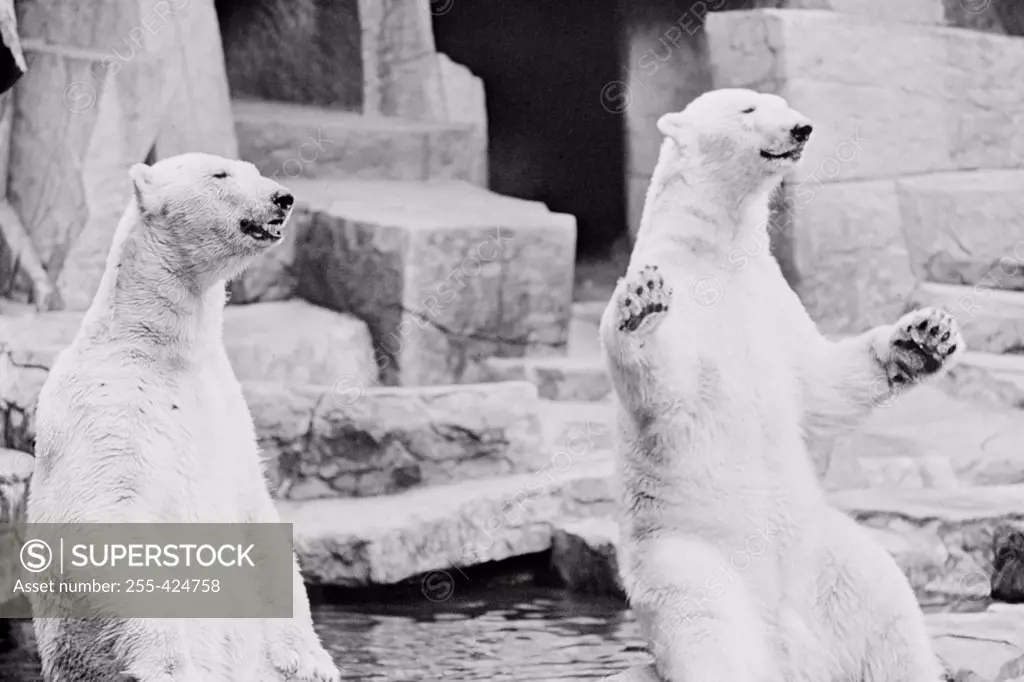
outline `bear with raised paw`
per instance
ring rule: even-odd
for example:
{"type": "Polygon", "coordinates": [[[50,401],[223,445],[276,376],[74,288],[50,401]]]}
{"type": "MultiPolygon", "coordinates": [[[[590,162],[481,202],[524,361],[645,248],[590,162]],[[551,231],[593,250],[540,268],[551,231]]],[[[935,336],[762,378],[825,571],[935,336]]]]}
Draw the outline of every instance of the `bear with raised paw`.
{"type": "MultiPolygon", "coordinates": [[[[281,522],[266,485],[251,417],[222,340],[225,281],[239,274],[252,259],[280,241],[294,201],[288,190],[260,174],[253,164],[202,154],[183,154],[149,166],[137,164],[129,171],[135,192],[119,224],[98,291],[71,346],[58,357],[42,389],[37,410],[36,462],[27,512],[30,523],[80,524],[125,523],[275,523],[281,522]]],[[[336,682],[341,676],[314,630],[304,583],[292,554],[292,618],[210,619],[113,618],[88,620],[60,617],[76,614],[71,594],[40,595],[35,626],[45,679],[55,682],[275,682],[283,680],[336,682]]]]}
{"type": "Polygon", "coordinates": [[[835,343],[820,333],[785,280],[768,247],[769,196],[798,161],[813,131],[811,123],[779,97],[735,88],[706,92],[681,112],[664,115],[656,124],[665,137],[652,178],[631,262],[603,316],[599,333],[618,402],[618,451],[622,513],[620,563],[626,590],[662,679],[669,682],[936,682],[943,675],[910,584],[889,554],[853,520],[827,505],[810,457],[814,446],[856,426],[874,408],[952,367],[965,348],[955,319],[941,310],[923,308],[893,323],[835,343]]]}

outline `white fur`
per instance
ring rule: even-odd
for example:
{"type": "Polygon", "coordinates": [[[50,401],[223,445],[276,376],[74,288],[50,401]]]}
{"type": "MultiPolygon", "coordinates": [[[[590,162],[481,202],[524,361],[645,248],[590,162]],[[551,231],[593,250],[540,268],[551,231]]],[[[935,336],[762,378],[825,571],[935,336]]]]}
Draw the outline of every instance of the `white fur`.
{"type": "MultiPolygon", "coordinates": [[[[261,175],[252,164],[201,154],[186,154],[130,170],[136,194],[120,221],[99,290],[72,345],[59,356],[42,390],[37,411],[36,465],[27,512],[30,523],[199,522],[280,522],[264,480],[252,419],[225,351],[221,333],[226,281],[271,244],[242,233],[242,220],[261,225],[288,216],[272,199],[287,190],[261,175]]],[[[256,680],[337,680],[338,673],[313,629],[305,588],[293,557],[293,619],[192,620],[118,619],[100,623],[37,618],[36,629],[45,677],[53,682],[116,679],[119,672],[130,672],[141,682],[252,682],[256,680]]],[[[66,613],[69,605],[57,594],[47,598],[47,613],[66,613]]]]}
{"type": "Polygon", "coordinates": [[[648,640],[660,675],[669,682],[936,682],[941,673],[912,590],[892,558],[852,520],[826,504],[807,452],[852,427],[892,393],[942,370],[920,368],[927,358],[893,343],[936,328],[936,351],[949,367],[964,348],[953,321],[941,311],[916,311],[896,323],[835,344],[822,337],[783,277],[767,246],[768,197],[795,161],[764,159],[760,150],[778,154],[795,145],[790,130],[808,121],[779,97],[742,90],[718,90],[699,97],[684,112],[665,115],[657,125],[666,136],[653,176],[631,263],[603,317],[600,336],[619,403],[621,501],[623,505],[621,565],[629,599],[648,640]],[[636,316],[640,305],[664,300],[669,311],[636,316]]]}

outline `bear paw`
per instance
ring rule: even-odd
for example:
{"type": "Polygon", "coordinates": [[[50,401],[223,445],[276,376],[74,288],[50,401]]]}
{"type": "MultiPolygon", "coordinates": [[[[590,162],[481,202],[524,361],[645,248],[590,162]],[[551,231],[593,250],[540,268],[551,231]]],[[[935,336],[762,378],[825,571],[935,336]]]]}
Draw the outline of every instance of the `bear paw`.
{"type": "Polygon", "coordinates": [[[918,382],[935,374],[949,365],[949,361],[965,345],[955,318],[944,310],[933,308],[924,308],[904,315],[896,324],[896,330],[889,342],[890,354],[885,367],[890,386],[899,386],[918,382]]]}
{"type": "Polygon", "coordinates": [[[618,328],[621,331],[649,333],[662,321],[669,308],[672,290],[665,287],[664,280],[656,266],[645,266],[637,274],[629,275],[621,280],[617,294],[618,328]]]}
{"type": "Polygon", "coordinates": [[[314,634],[305,636],[292,624],[273,632],[268,642],[270,662],[283,679],[305,682],[340,682],[341,676],[334,662],[314,634]]]}

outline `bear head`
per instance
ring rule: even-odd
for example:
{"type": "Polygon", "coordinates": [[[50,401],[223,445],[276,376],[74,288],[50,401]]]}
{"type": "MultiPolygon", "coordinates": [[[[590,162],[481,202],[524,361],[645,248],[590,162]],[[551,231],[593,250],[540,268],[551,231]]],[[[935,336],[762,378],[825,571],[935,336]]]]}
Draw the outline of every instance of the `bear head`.
{"type": "Polygon", "coordinates": [[[658,120],[657,127],[666,138],[660,163],[667,164],[669,171],[679,171],[691,186],[727,186],[736,190],[738,199],[777,184],[784,173],[796,165],[812,132],[812,125],[807,118],[790,107],[784,99],[776,95],[759,93],[744,89],[720,89],[707,92],[696,98],[681,112],[665,114],[658,120]]]}
{"type": "Polygon", "coordinates": [[[291,213],[295,199],[288,190],[273,180],[263,177],[255,166],[249,163],[201,153],[186,153],[159,161],[151,166],[136,163],[129,172],[134,188],[135,201],[150,245],[172,272],[179,272],[204,287],[218,280],[234,277],[256,256],[281,241],[285,224],[291,213]]]}

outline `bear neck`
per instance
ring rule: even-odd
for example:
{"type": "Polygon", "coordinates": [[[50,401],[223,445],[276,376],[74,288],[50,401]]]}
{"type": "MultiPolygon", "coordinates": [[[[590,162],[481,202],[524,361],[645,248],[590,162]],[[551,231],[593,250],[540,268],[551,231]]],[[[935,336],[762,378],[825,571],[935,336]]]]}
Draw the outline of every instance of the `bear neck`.
{"type": "Polygon", "coordinates": [[[175,366],[184,359],[200,359],[209,355],[209,351],[222,346],[223,311],[226,300],[225,281],[202,277],[177,264],[182,256],[157,236],[162,231],[159,225],[146,223],[133,202],[125,212],[113,243],[102,282],[82,328],[103,329],[119,339],[130,339],[134,347],[149,346],[155,356],[173,358],[175,366]]]}
{"type": "Polygon", "coordinates": [[[652,176],[636,241],[645,244],[656,243],[659,250],[667,249],[687,253],[727,253],[751,242],[768,238],[769,198],[781,181],[780,177],[719,179],[698,169],[683,169],[671,159],[665,159],[665,149],[652,176]]]}

